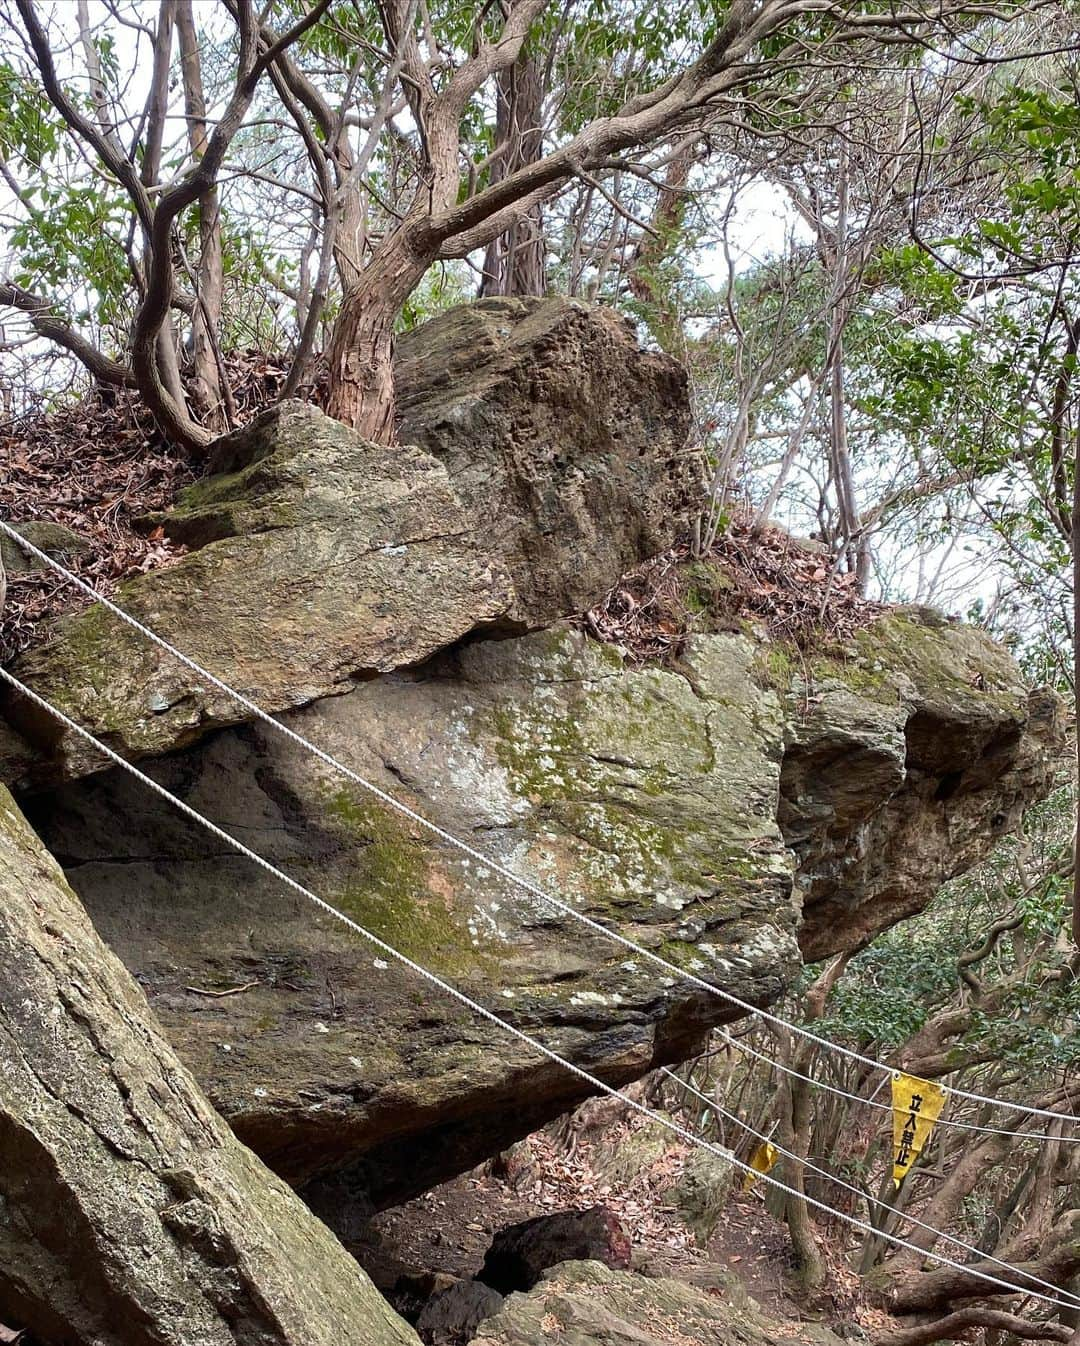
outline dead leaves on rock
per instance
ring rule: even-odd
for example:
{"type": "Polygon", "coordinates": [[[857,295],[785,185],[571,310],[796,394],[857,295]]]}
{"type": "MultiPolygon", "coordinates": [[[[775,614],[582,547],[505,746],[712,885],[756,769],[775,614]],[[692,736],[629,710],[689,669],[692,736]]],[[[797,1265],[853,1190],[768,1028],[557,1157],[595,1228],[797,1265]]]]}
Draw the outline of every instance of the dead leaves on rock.
{"type": "MultiPolygon", "coordinates": [[[[187,456],[164,445],[146,416],[126,396],[105,394],[52,413],[7,423],[0,431],[0,516],[16,525],[35,519],[65,525],[90,545],[85,554],[63,558],[71,570],[96,587],[110,593],[123,578],[172,563],[181,552],[160,534],[140,535],[132,524],[143,513],[166,506],[194,472],[187,456]]],[[[8,657],[34,642],[50,619],[87,601],[69,584],[50,570],[8,576],[8,601],[0,622],[0,656],[8,657]]]]}
{"type": "MultiPolygon", "coordinates": [[[[87,554],[64,559],[69,569],[104,593],[112,593],[123,579],[176,563],[184,549],[166,539],[161,529],[140,531],[135,525],[141,516],[171,506],[179,490],[196,477],[198,469],[188,453],[165,442],[135,393],[105,388],[58,409],[12,419],[0,426],[0,517],[14,525],[33,520],[54,522],[71,529],[90,545],[87,554]]],[[[41,638],[51,619],[90,601],[50,570],[8,576],[7,604],[0,618],[0,658],[5,660],[41,638]]],[[[287,363],[258,352],[232,352],[225,358],[239,426],[274,400],[287,373],[287,363]]]]}
{"type": "Polygon", "coordinates": [[[659,557],[628,572],[602,602],[585,614],[580,624],[598,639],[619,646],[634,663],[671,661],[679,656],[689,634],[756,627],[773,639],[790,642],[800,649],[831,642],[843,643],[882,612],[882,607],[859,594],[854,574],[841,572],[826,553],[773,527],[755,533],[747,519],[736,519],[706,557],[694,557],[688,543],[680,543],[659,557]]]}

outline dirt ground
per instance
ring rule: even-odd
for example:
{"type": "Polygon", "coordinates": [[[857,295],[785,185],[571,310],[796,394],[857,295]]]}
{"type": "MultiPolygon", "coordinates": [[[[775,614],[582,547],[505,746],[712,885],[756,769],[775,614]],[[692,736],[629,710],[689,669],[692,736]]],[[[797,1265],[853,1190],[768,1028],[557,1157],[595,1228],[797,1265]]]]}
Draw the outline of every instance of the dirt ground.
{"type": "Polygon", "coordinates": [[[785,1230],[766,1212],[761,1193],[736,1191],[727,1203],[722,1220],[705,1248],[699,1247],[672,1201],[671,1189],[681,1173],[686,1151],[681,1145],[653,1147],[646,1123],[619,1121],[596,1128],[576,1118],[572,1123],[537,1133],[501,1158],[373,1219],[365,1239],[351,1248],[377,1285],[393,1299],[401,1280],[433,1271],[461,1278],[476,1275],[495,1231],[540,1214],[603,1204],[621,1216],[633,1241],[635,1261],[654,1274],[669,1274],[681,1279],[698,1279],[710,1268],[733,1273],[765,1311],[784,1320],[805,1316],[789,1287],[791,1257],[785,1230]],[[649,1163],[627,1181],[623,1172],[611,1173],[612,1157],[638,1154],[649,1163]]]}

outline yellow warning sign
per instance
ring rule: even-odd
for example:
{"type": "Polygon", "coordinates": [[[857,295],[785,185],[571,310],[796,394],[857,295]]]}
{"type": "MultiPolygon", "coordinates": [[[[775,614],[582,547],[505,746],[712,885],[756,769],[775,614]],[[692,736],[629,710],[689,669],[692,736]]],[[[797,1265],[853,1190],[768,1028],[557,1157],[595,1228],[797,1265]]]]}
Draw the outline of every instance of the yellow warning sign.
{"type": "Polygon", "coordinates": [[[924,1147],[943,1108],[947,1095],[938,1085],[897,1071],[892,1079],[893,1133],[893,1179],[897,1189],[924,1147]]]}
{"type": "Polygon", "coordinates": [[[756,1180],[757,1175],[766,1174],[773,1168],[779,1156],[779,1152],[771,1142],[765,1140],[754,1152],[749,1161],[750,1166],[755,1172],[745,1174],[742,1185],[744,1191],[749,1190],[756,1180]]]}

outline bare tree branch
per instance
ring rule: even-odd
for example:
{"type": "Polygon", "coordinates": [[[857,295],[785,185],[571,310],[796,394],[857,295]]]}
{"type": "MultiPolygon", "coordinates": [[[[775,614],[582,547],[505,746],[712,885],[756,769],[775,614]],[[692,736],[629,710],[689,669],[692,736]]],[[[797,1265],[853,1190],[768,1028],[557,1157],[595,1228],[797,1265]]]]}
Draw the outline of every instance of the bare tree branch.
{"type": "Polygon", "coordinates": [[[109,385],[136,388],[137,384],[133,371],[126,364],[108,357],[74,329],[70,323],[56,312],[50,302],[10,282],[2,282],[0,286],[0,304],[15,308],[27,314],[35,333],[72,353],[98,381],[109,385]]]}

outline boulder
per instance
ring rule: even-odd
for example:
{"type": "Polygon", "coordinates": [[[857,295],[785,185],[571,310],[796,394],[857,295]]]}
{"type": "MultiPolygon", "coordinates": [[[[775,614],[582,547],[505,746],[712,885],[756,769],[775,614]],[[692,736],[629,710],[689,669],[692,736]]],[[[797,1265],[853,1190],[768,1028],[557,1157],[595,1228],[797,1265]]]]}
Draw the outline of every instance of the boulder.
{"type": "Polygon", "coordinates": [[[500,623],[517,629],[534,628],[592,606],[632,566],[665,550],[689,522],[703,492],[703,460],[686,446],[691,417],[686,371],[670,357],[640,351],[631,324],[610,309],[571,300],[495,298],[450,310],[398,339],[395,374],[402,441],[419,445],[444,465],[466,510],[510,570],[515,597],[500,623]]]}
{"type": "Polygon", "coordinates": [[[434,1294],[423,1307],[416,1322],[417,1331],[425,1346],[467,1346],[480,1324],[501,1309],[504,1296],[478,1280],[460,1280],[434,1294]]]}
{"type": "Polygon", "coordinates": [[[780,1341],[795,1346],[841,1346],[841,1339],[825,1328],[810,1323],[777,1322],[762,1314],[755,1304],[737,1295],[729,1299],[672,1279],[654,1279],[628,1271],[614,1270],[595,1261],[576,1261],[553,1268],[528,1294],[510,1295],[499,1312],[482,1323],[470,1346],[548,1346],[553,1340],[571,1346],[670,1346],[674,1343],[701,1346],[773,1346],[780,1341]]]}
{"type": "MultiPolygon", "coordinates": [[[[62,525],[43,520],[33,520],[12,525],[27,541],[50,556],[62,561],[68,561],[79,556],[88,554],[91,549],[89,543],[72,530],[62,525]]],[[[44,565],[5,534],[0,536],[0,571],[6,571],[9,576],[27,573],[42,569],[44,565]]]]}
{"type": "Polygon", "coordinates": [[[668,1198],[675,1207],[683,1221],[692,1232],[698,1245],[704,1247],[712,1236],[720,1222],[724,1208],[733,1188],[737,1171],[729,1158],[709,1150],[694,1147],[687,1156],[683,1170],[668,1198]]]}
{"type": "MultiPolygon", "coordinates": [[[[977,861],[1050,784],[1056,732],[1052,700],[1030,702],[1016,666],[984,637],[914,615],[891,616],[845,653],[811,662],[809,686],[789,650],[734,634],[693,637],[677,668],[629,668],[612,649],[565,630],[468,643],[413,670],[395,672],[288,715],[286,721],[386,790],[498,860],[676,965],[755,1005],[775,1002],[800,966],[799,953],[859,944],[931,897],[942,880],[977,861]]],[[[26,806],[101,930],[143,985],[178,1050],[244,1140],[345,1230],[349,1215],[393,1205],[483,1161],[582,1101],[585,1085],[435,992],[207,836],[122,773],[112,771],[37,797],[26,806]]],[[[592,1072],[621,1085],[693,1054],[708,1029],[742,1011],[576,923],[388,809],[263,724],[234,728],[149,766],[156,778],[379,935],[592,1072]]]]}
{"type": "Polygon", "coordinates": [[[627,1269],[631,1262],[631,1243],[627,1230],[614,1212],[601,1205],[582,1210],[560,1211],[537,1216],[501,1230],[495,1234],[476,1279],[504,1295],[531,1290],[548,1269],[568,1261],[597,1261],[609,1267],[627,1269]]]}
{"type": "MultiPolygon", "coordinates": [[[[218,446],[215,464],[224,470],[184,492],[169,532],[196,549],[173,566],[127,580],[114,598],[118,604],[208,670],[256,700],[267,711],[279,711],[348,689],[354,677],[417,662],[505,610],[511,594],[505,572],[484,548],[459,506],[444,469],[422,450],[371,444],[314,409],[295,402],[276,407],[218,446]]],[[[249,718],[242,707],[98,604],[60,619],[50,640],[22,654],[12,667],[16,675],[116,750],[133,758],[178,748],[215,727],[249,718]]],[[[8,719],[44,754],[43,774],[75,776],[101,768],[101,756],[17,697],[9,703],[8,719]]]]}
{"type": "MultiPolygon", "coordinates": [[[[177,564],[125,581],[115,601],[195,661],[272,713],[348,690],[354,680],[418,663],[478,627],[534,629],[599,601],[625,568],[668,547],[687,515],[700,473],[684,449],[690,414],[684,373],[667,357],[642,353],[627,323],[605,309],[554,299],[492,301],[451,311],[403,339],[401,368],[404,445],[377,446],[299,401],[278,405],[214,446],[208,477],[183,491],[175,508],[144,521],[191,550],[177,564]]],[[[251,718],[238,704],[98,605],[58,620],[46,641],[16,659],[16,675],[128,758],[181,749],[212,729],[251,718]]],[[[20,698],[5,694],[6,715],[42,757],[31,770],[0,741],[0,780],[27,787],[100,770],[101,757],[20,698]]]]}
{"type": "MultiPolygon", "coordinates": [[[[645,1177],[681,1143],[676,1133],[638,1116],[634,1118],[635,1124],[628,1128],[620,1127],[608,1135],[601,1135],[593,1147],[591,1165],[601,1180],[617,1191],[623,1191],[645,1177]]],[[[653,1111],[674,1123],[674,1118],[662,1110],[654,1107],[653,1111]]]]}
{"type": "Polygon", "coordinates": [[[98,936],[62,875],[0,786],[0,1322],[29,1329],[39,1346],[407,1346],[417,1340],[328,1230],[234,1136],[208,1103],[159,1030],[140,990],[98,936]]]}
{"type": "Polygon", "coordinates": [[[526,1137],[495,1155],[489,1162],[489,1170],[492,1176],[504,1183],[513,1190],[520,1191],[535,1184],[541,1176],[541,1170],[530,1138],[526,1137]]]}

